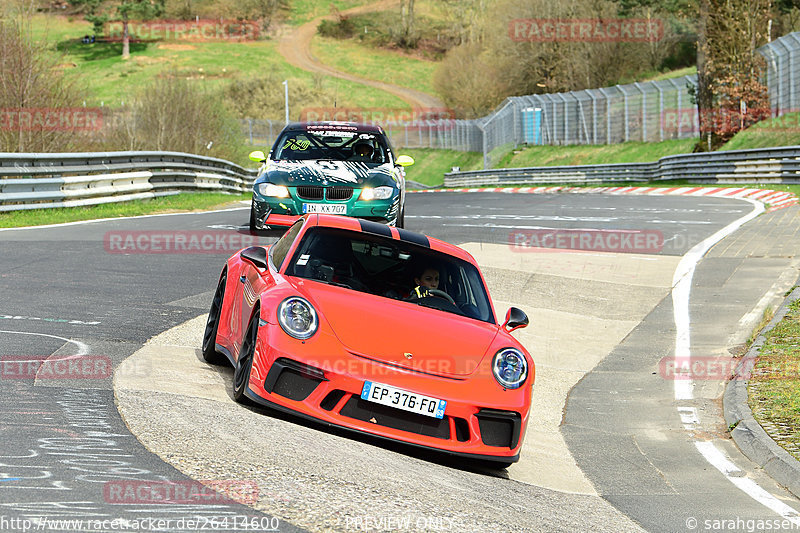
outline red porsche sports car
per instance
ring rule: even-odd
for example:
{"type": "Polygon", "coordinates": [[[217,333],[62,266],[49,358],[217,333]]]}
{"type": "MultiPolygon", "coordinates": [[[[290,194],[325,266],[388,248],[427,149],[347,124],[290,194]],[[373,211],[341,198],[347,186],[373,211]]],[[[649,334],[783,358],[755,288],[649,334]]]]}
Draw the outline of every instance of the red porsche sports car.
{"type": "Polygon", "coordinates": [[[214,365],[228,360],[234,367],[233,396],[238,401],[250,401],[339,427],[452,454],[486,460],[503,467],[518,460],[531,403],[535,366],[527,350],[508,333],[529,323],[524,311],[511,307],[499,325],[482,276],[473,258],[460,248],[420,234],[366,220],[339,216],[314,214],[301,217],[272,247],[248,247],[230,258],[223,269],[210,311],[202,345],[203,358],[214,365]]]}

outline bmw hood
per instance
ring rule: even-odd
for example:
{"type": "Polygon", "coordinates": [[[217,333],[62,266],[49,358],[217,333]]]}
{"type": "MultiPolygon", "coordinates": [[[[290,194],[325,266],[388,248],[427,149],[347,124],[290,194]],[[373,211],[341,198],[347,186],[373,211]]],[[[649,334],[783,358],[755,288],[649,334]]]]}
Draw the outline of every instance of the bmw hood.
{"type": "Polygon", "coordinates": [[[274,184],[289,186],[312,185],[350,186],[358,188],[393,184],[392,168],[390,164],[379,165],[357,162],[322,160],[288,160],[284,161],[270,161],[257,181],[261,182],[266,181],[274,184]]]}
{"type": "Polygon", "coordinates": [[[343,346],[353,354],[393,365],[437,375],[468,375],[474,372],[486,354],[498,332],[497,325],[484,323],[455,314],[423,307],[413,303],[394,300],[315,282],[307,282],[303,283],[303,291],[317,310],[328,323],[343,346]]]}

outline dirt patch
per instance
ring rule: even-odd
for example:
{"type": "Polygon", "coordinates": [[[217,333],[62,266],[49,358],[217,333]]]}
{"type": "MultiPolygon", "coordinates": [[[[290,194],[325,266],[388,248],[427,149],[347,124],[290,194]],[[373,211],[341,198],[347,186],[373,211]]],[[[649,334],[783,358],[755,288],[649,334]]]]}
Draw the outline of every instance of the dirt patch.
{"type": "Polygon", "coordinates": [[[132,57],[134,63],[142,65],[145,65],[161,63],[168,61],[168,58],[159,57],[137,56],[132,57]]]}
{"type": "Polygon", "coordinates": [[[188,44],[159,44],[158,49],[170,50],[175,51],[183,51],[192,50],[196,49],[196,46],[188,44]]]}

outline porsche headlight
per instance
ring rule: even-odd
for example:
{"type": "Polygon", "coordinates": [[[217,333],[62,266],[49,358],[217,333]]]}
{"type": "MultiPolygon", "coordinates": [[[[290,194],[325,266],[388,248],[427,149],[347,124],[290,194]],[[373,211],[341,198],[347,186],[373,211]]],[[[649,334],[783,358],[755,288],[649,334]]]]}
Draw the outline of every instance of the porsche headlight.
{"type": "Polygon", "coordinates": [[[492,370],[495,378],[498,383],[505,388],[510,389],[515,389],[520,387],[526,380],[528,373],[528,364],[524,355],[519,350],[512,348],[504,348],[495,355],[492,362],[492,370]]]}
{"type": "Polygon", "coordinates": [[[258,186],[259,193],[264,196],[274,197],[281,198],[285,198],[289,197],[289,192],[287,187],[273,184],[271,183],[260,183],[258,186]]]}
{"type": "Polygon", "coordinates": [[[366,188],[362,190],[360,197],[361,200],[365,200],[367,201],[376,199],[380,200],[384,200],[390,198],[394,192],[394,188],[390,186],[382,186],[374,188],[366,188]]]}
{"type": "Polygon", "coordinates": [[[314,335],[318,327],[318,321],[317,314],[312,305],[306,299],[299,297],[289,297],[281,302],[278,308],[278,321],[284,331],[289,335],[297,339],[304,340],[309,338],[314,335]]]}

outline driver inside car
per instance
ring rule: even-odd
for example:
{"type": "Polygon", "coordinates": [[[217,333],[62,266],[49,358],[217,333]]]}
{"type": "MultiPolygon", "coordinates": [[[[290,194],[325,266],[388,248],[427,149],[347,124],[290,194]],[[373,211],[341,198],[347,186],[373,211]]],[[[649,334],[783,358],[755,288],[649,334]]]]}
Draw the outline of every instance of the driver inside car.
{"type": "Polygon", "coordinates": [[[439,285],[439,271],[432,267],[426,267],[420,272],[418,276],[413,279],[416,286],[411,292],[410,299],[421,299],[430,296],[429,290],[437,290],[439,285]]]}
{"type": "Polygon", "coordinates": [[[372,158],[374,151],[373,147],[369,143],[364,141],[360,141],[353,146],[353,156],[352,160],[357,161],[366,162],[370,162],[372,158]]]}

